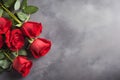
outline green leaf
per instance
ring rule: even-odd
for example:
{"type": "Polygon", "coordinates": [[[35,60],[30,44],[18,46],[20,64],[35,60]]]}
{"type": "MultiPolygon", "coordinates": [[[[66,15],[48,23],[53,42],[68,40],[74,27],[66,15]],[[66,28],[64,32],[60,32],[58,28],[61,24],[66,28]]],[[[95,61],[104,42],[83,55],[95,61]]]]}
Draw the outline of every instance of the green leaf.
{"type": "Polygon", "coordinates": [[[9,19],[11,18],[6,11],[4,11],[2,16],[9,19]]]}
{"type": "Polygon", "coordinates": [[[14,8],[15,10],[19,10],[20,6],[20,0],[17,0],[15,3],[14,8]]]}
{"type": "Polygon", "coordinates": [[[22,21],[25,21],[28,17],[28,15],[22,12],[18,12],[17,14],[18,18],[22,21]]]}
{"type": "Polygon", "coordinates": [[[0,17],[1,17],[3,13],[3,9],[1,7],[0,9],[0,17]]]}
{"type": "Polygon", "coordinates": [[[0,60],[0,67],[4,68],[2,69],[6,69],[10,66],[10,62],[7,60],[0,60]]]}
{"type": "Polygon", "coordinates": [[[27,14],[32,14],[38,11],[38,8],[35,6],[27,6],[27,8],[26,6],[24,10],[23,8],[23,12],[27,14]]]}
{"type": "Polygon", "coordinates": [[[27,5],[27,0],[23,0],[21,4],[21,9],[25,9],[25,8],[27,5]]]}
{"type": "Polygon", "coordinates": [[[27,56],[27,51],[24,49],[20,49],[22,50],[19,50],[18,54],[23,56],[27,56]]]}
{"type": "Polygon", "coordinates": [[[5,58],[5,54],[4,56],[3,52],[0,52],[0,59],[1,59],[5,58]]]}
{"type": "Polygon", "coordinates": [[[7,7],[11,7],[14,3],[16,0],[2,0],[5,6],[7,7]]]}

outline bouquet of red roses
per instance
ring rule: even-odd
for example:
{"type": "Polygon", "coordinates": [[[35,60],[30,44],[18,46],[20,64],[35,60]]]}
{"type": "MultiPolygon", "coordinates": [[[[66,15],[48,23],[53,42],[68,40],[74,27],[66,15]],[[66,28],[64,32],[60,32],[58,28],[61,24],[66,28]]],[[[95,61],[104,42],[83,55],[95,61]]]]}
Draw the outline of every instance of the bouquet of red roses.
{"type": "Polygon", "coordinates": [[[30,71],[30,70],[32,66],[32,61],[28,60],[28,55],[26,54],[32,54],[34,58],[38,58],[45,55],[50,49],[51,47],[51,41],[47,40],[43,38],[38,38],[42,31],[42,24],[37,22],[29,21],[30,17],[30,15],[38,11],[38,9],[36,6],[30,5],[27,4],[27,0],[21,0],[23,1],[17,0],[0,0],[0,72],[2,72],[9,69],[14,69],[20,73],[21,73],[23,77],[27,76],[30,71]]]}

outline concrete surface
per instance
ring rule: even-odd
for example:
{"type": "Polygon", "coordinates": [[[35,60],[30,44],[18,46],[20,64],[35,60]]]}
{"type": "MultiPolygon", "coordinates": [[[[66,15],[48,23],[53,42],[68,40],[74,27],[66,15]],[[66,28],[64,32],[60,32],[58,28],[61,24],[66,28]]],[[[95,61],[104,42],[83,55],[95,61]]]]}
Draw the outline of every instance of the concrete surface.
{"type": "Polygon", "coordinates": [[[40,8],[39,12],[33,15],[32,16],[31,20],[35,21],[42,22],[44,27],[43,32],[41,36],[49,39],[52,40],[53,44],[52,48],[48,55],[39,59],[35,60],[33,59],[34,64],[30,73],[27,77],[23,78],[15,72],[6,72],[0,75],[0,80],[120,80],[120,27],[120,0],[28,0],[30,4],[36,5],[40,8]]]}

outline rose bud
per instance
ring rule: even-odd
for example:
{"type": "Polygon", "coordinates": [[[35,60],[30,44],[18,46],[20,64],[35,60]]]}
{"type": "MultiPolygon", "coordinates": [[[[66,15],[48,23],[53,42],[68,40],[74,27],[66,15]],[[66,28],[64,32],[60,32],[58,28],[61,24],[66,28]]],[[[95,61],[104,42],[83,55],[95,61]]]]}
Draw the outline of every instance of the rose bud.
{"type": "Polygon", "coordinates": [[[2,35],[0,35],[0,47],[1,49],[4,43],[2,35]]]}
{"type": "Polygon", "coordinates": [[[0,17],[0,34],[5,34],[9,29],[10,31],[11,25],[12,27],[12,22],[6,18],[0,17]]]}
{"type": "Polygon", "coordinates": [[[23,56],[17,56],[13,61],[13,68],[17,71],[22,74],[23,77],[27,76],[29,73],[32,66],[32,61],[27,60],[27,58],[23,56]]]}
{"type": "Polygon", "coordinates": [[[33,43],[32,42],[29,48],[32,54],[35,58],[38,58],[45,55],[45,53],[46,55],[49,50],[50,50],[51,46],[51,42],[48,40],[42,38],[38,38],[34,40],[33,43]]]}
{"type": "Polygon", "coordinates": [[[23,34],[20,29],[15,29],[11,31],[8,31],[6,34],[6,41],[5,41],[8,47],[9,48],[11,49],[9,50],[16,51],[20,49],[24,46],[24,38],[23,34]]]}
{"type": "Polygon", "coordinates": [[[28,21],[30,22],[25,22],[22,27],[22,30],[24,34],[25,35],[30,38],[34,38],[38,36],[39,36],[42,31],[42,24],[41,23],[33,22],[28,21]]]}

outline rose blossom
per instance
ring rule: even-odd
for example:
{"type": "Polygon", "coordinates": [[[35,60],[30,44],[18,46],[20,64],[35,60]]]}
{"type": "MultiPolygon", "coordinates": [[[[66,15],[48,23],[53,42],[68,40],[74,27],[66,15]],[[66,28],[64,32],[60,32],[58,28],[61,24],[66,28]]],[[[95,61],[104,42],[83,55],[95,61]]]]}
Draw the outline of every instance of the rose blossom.
{"type": "Polygon", "coordinates": [[[38,38],[34,40],[32,44],[31,42],[30,48],[29,48],[32,54],[35,58],[39,58],[41,56],[45,56],[43,55],[48,54],[46,53],[50,50],[51,46],[51,42],[48,40],[42,38],[38,38]]]}
{"type": "Polygon", "coordinates": [[[2,35],[0,35],[0,49],[3,45],[4,44],[2,35]]]}
{"type": "Polygon", "coordinates": [[[12,22],[6,18],[0,17],[0,34],[4,34],[11,28],[12,24],[12,22]]]}
{"type": "Polygon", "coordinates": [[[38,36],[39,36],[42,31],[42,24],[41,23],[33,22],[32,22],[28,21],[30,22],[25,22],[22,27],[22,30],[25,35],[30,38],[34,38],[38,36]]]}
{"type": "Polygon", "coordinates": [[[27,59],[27,58],[23,56],[20,56],[16,57],[13,61],[13,68],[17,71],[22,74],[23,77],[27,76],[30,71],[30,70],[32,66],[32,62],[28,60],[27,59]]]}
{"type": "Polygon", "coordinates": [[[9,50],[16,51],[20,49],[24,46],[24,38],[23,34],[20,29],[15,29],[11,31],[8,31],[6,34],[6,42],[7,46],[11,49],[9,50]]]}

